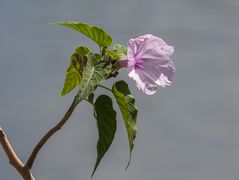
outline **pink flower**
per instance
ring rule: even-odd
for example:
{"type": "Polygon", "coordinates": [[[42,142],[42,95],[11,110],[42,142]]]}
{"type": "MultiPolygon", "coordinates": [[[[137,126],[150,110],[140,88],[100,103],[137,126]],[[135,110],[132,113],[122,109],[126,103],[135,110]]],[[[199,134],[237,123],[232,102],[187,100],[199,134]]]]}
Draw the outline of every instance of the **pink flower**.
{"type": "Polygon", "coordinates": [[[165,87],[170,85],[174,74],[175,70],[173,63],[169,57],[173,54],[174,50],[172,46],[167,45],[163,40],[155,36],[148,34],[145,35],[138,37],[134,39],[130,39],[128,43],[127,54],[127,60],[123,60],[119,61],[119,66],[124,67],[128,67],[128,74],[130,78],[134,79],[138,88],[147,95],[153,95],[160,86],[165,87]]]}

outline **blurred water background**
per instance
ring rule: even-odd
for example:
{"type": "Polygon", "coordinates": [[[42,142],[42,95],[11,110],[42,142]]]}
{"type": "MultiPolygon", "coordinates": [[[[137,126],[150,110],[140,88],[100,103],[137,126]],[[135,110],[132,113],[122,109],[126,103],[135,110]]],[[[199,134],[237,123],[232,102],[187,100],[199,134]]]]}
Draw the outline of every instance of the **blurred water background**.
{"type": "MultiPolygon", "coordinates": [[[[173,85],[167,89],[162,88],[153,96],[145,96],[137,90],[132,80],[128,78],[124,69],[117,79],[124,79],[129,83],[140,110],[138,118],[138,132],[131,165],[127,171],[124,170],[128,160],[128,144],[123,122],[119,119],[116,137],[109,151],[103,160],[93,179],[98,180],[112,179],[119,180],[237,180],[239,176],[239,73],[239,0],[169,0],[165,1],[149,0],[145,1],[139,0],[94,0],[0,0],[0,124],[4,129],[20,157],[25,161],[35,144],[43,134],[61,118],[73,99],[74,92],[62,99],[59,95],[63,85],[64,77],[69,58],[74,48],[80,45],[89,45],[92,49],[97,50],[96,45],[78,33],[66,28],[51,25],[47,23],[66,20],[72,20],[85,22],[102,27],[113,36],[114,43],[126,44],[130,38],[149,33],[159,36],[170,44],[175,46],[174,63],[176,67],[176,74],[173,85]]],[[[50,140],[40,154],[33,168],[33,173],[38,180],[89,180],[96,158],[96,143],[98,137],[92,113],[92,108],[86,103],[82,103],[66,126],[50,140]]],[[[8,163],[6,156],[0,147],[0,180],[20,180],[20,176],[8,163]]],[[[111,85],[113,81],[109,81],[105,85],[111,85]]],[[[100,89],[100,93],[108,93],[100,89]]]]}

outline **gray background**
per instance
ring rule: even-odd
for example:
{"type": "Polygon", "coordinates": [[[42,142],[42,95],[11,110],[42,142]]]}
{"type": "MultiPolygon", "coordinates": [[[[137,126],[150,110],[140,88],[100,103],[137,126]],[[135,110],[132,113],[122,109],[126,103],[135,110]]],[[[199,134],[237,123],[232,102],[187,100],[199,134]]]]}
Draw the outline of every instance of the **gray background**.
{"type": "MultiPolygon", "coordinates": [[[[73,99],[74,92],[62,99],[59,95],[61,91],[69,57],[76,46],[81,45],[87,45],[96,50],[95,44],[79,34],[66,28],[49,25],[52,21],[73,20],[87,22],[104,28],[114,37],[114,43],[126,44],[129,38],[148,33],[162,37],[168,43],[175,46],[174,63],[176,67],[176,74],[173,85],[168,88],[162,88],[153,96],[147,96],[139,92],[132,81],[128,77],[124,69],[117,79],[124,79],[129,83],[140,110],[138,118],[138,133],[131,166],[125,173],[124,169],[128,160],[128,144],[123,122],[119,117],[117,134],[110,150],[105,157],[95,175],[94,180],[146,180],[237,180],[239,176],[239,121],[238,116],[239,98],[239,62],[238,58],[239,42],[239,0],[169,0],[165,1],[149,0],[145,1],[139,0],[100,0],[96,1],[90,0],[0,0],[0,124],[4,129],[20,157],[25,161],[38,139],[61,118],[73,99]]],[[[88,180],[96,159],[96,151],[97,133],[91,107],[86,103],[82,103],[64,128],[52,138],[41,152],[32,171],[38,180],[88,180]]],[[[8,163],[6,156],[0,147],[0,180],[11,180],[20,179],[19,175],[8,163]]],[[[102,89],[99,93],[106,93],[102,89]]],[[[111,85],[112,81],[105,83],[111,85]]]]}

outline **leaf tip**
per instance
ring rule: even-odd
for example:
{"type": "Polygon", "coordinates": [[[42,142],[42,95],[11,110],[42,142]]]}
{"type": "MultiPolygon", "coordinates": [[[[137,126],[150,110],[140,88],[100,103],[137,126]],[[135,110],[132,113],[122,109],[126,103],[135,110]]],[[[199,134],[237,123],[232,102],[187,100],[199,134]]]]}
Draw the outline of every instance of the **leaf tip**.
{"type": "Polygon", "coordinates": [[[130,162],[130,159],[125,168],[125,171],[128,170],[131,160],[130,162]]]}
{"type": "Polygon", "coordinates": [[[129,160],[125,168],[125,171],[128,170],[129,167],[131,162],[132,156],[132,150],[131,148],[130,153],[129,160]]]}
{"type": "Polygon", "coordinates": [[[91,175],[91,179],[92,179],[94,175],[99,164],[99,160],[97,159],[94,169],[91,175]]]}
{"type": "Polygon", "coordinates": [[[65,88],[63,88],[60,94],[60,97],[62,97],[66,95],[67,93],[65,90],[65,88]]]}

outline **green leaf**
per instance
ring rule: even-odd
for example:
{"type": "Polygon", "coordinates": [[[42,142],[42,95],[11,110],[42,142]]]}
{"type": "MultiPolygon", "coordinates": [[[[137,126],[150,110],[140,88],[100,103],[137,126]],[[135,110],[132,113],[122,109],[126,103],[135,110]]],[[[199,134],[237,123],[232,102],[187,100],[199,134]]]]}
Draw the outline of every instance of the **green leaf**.
{"type": "Polygon", "coordinates": [[[102,60],[102,56],[101,55],[96,53],[95,56],[97,60],[102,60]]]}
{"type": "Polygon", "coordinates": [[[62,96],[66,95],[67,94],[73,90],[73,89],[79,85],[80,85],[81,79],[80,70],[80,66],[82,58],[88,54],[89,53],[89,49],[86,47],[83,46],[76,48],[71,57],[71,63],[69,67],[66,71],[66,76],[63,89],[61,95],[62,96]]]}
{"type": "Polygon", "coordinates": [[[130,157],[129,162],[126,168],[129,166],[132,154],[132,152],[134,145],[134,140],[136,136],[137,129],[136,125],[137,113],[138,112],[137,108],[135,104],[135,99],[131,94],[127,84],[125,81],[119,81],[115,83],[112,88],[112,91],[115,97],[125,123],[126,128],[128,136],[129,143],[130,157]]]}
{"type": "Polygon", "coordinates": [[[55,24],[64,26],[75,30],[79,32],[80,32],[88,37],[97,43],[100,47],[110,46],[112,42],[112,39],[110,35],[102,29],[98,27],[91,26],[91,25],[79,22],[67,21],[65,22],[57,22],[53,24],[55,24]]]}
{"type": "Polygon", "coordinates": [[[79,46],[81,47],[76,48],[71,57],[71,64],[75,66],[76,69],[80,71],[80,64],[82,64],[82,60],[84,56],[86,56],[89,52],[89,51],[88,47],[83,46],[79,46]]]}
{"type": "Polygon", "coordinates": [[[81,46],[75,49],[75,53],[82,57],[85,56],[90,52],[88,47],[84,46],[81,46]]]}
{"type": "Polygon", "coordinates": [[[63,89],[61,95],[62,96],[66,95],[68,93],[74,89],[75,87],[79,85],[81,81],[81,77],[79,71],[72,65],[70,65],[66,72],[66,76],[63,89]]]}
{"type": "Polygon", "coordinates": [[[126,47],[123,47],[125,46],[119,44],[115,44],[113,47],[113,50],[106,49],[106,51],[105,51],[107,56],[112,56],[113,59],[117,61],[121,59],[125,58],[127,53],[126,52],[126,47]]]}
{"type": "Polygon", "coordinates": [[[112,56],[113,59],[117,61],[121,59],[121,57],[115,52],[111,50],[108,49],[105,51],[107,56],[112,56]]]}
{"type": "Polygon", "coordinates": [[[91,93],[88,97],[88,101],[93,104],[94,98],[94,93],[91,93]]]}
{"type": "Polygon", "coordinates": [[[115,44],[113,47],[113,51],[121,58],[119,59],[125,58],[127,54],[127,50],[125,46],[119,44],[115,44]]]}
{"type": "Polygon", "coordinates": [[[93,53],[89,53],[88,56],[88,60],[85,68],[84,69],[82,79],[80,86],[80,91],[79,89],[78,95],[79,101],[83,100],[84,98],[88,96],[95,90],[96,86],[100,84],[102,82],[108,77],[111,72],[111,65],[109,62],[101,60],[102,61],[98,61],[93,53]]]}
{"type": "Polygon", "coordinates": [[[97,158],[94,169],[92,173],[92,177],[93,176],[100,162],[104,155],[108,150],[113,141],[116,130],[116,112],[113,108],[112,102],[111,98],[105,95],[100,95],[97,99],[95,103],[94,114],[97,124],[98,129],[99,137],[97,144],[97,158]]]}

